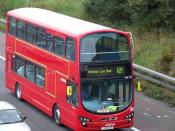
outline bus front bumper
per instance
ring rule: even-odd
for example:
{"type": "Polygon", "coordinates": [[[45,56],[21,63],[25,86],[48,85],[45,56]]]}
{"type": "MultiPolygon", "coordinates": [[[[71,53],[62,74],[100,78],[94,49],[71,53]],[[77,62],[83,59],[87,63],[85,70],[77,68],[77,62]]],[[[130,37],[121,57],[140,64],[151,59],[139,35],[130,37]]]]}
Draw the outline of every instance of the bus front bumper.
{"type": "Polygon", "coordinates": [[[77,127],[76,131],[82,131],[97,130],[107,130],[114,129],[125,128],[129,128],[133,126],[133,120],[130,121],[130,122],[127,120],[120,120],[122,121],[118,121],[102,122],[87,122],[86,125],[83,126],[82,122],[81,125],[78,127],[77,127]]]}

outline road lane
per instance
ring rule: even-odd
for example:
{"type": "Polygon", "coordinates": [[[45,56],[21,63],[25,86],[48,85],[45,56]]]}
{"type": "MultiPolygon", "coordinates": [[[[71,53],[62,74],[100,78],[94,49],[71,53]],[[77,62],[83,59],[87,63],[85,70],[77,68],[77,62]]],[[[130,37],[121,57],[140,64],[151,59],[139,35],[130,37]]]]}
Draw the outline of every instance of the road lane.
{"type": "Polygon", "coordinates": [[[174,123],[175,117],[175,108],[168,107],[166,104],[159,101],[154,100],[147,97],[141,94],[137,94],[135,95],[136,105],[136,115],[135,126],[142,130],[143,131],[175,131],[175,121],[174,123]]]}
{"type": "Polygon", "coordinates": [[[5,34],[0,32],[0,56],[3,57],[5,56],[5,34]]]}

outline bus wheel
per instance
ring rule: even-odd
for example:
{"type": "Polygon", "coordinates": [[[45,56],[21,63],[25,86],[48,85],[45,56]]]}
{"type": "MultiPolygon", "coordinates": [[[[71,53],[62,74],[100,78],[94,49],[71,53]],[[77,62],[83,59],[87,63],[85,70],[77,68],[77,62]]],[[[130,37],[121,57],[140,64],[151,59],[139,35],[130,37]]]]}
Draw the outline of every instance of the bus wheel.
{"type": "Polygon", "coordinates": [[[56,124],[56,125],[61,126],[62,125],[60,119],[60,115],[61,117],[60,111],[58,105],[55,105],[53,111],[53,119],[56,124]]]}
{"type": "Polygon", "coordinates": [[[16,88],[15,93],[17,99],[21,101],[22,100],[21,95],[22,91],[20,85],[18,84],[16,84],[16,88]]]}

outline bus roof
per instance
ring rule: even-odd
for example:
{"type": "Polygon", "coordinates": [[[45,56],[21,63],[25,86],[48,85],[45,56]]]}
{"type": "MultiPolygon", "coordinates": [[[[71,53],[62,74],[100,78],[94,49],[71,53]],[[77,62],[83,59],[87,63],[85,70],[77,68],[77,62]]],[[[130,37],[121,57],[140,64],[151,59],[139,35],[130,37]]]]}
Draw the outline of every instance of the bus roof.
{"type": "Polygon", "coordinates": [[[110,28],[96,24],[82,20],[68,16],[64,15],[58,13],[43,9],[37,8],[20,8],[8,12],[8,15],[10,15],[18,18],[24,20],[34,23],[38,25],[50,28],[55,30],[60,31],[69,35],[74,35],[76,36],[84,34],[91,32],[100,31],[105,31],[109,30],[110,31],[115,31],[111,28],[110,28]]]}

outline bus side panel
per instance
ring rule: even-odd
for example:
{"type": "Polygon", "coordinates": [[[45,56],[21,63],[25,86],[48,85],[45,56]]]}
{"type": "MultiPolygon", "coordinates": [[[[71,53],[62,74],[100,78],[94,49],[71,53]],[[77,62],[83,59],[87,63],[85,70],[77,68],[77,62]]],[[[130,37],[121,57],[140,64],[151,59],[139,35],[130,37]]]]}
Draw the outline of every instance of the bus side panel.
{"type": "Polygon", "coordinates": [[[55,71],[48,68],[47,67],[47,72],[46,73],[47,77],[45,85],[46,87],[46,94],[50,96],[55,98],[56,96],[56,86],[55,88],[56,84],[56,80],[55,71]]]}
{"type": "Polygon", "coordinates": [[[60,109],[60,113],[62,117],[63,116],[62,118],[61,116],[61,122],[66,125],[67,125],[67,123],[65,115],[65,109],[64,107],[66,103],[65,104],[66,99],[66,95],[64,94],[66,94],[66,90],[65,90],[67,83],[67,78],[63,76],[57,72],[56,73],[56,91],[57,103],[60,109]]]}
{"type": "Polygon", "coordinates": [[[6,76],[5,82],[6,88],[8,88],[12,91],[14,92],[14,82],[12,78],[13,78],[13,74],[15,73],[12,73],[11,68],[12,67],[11,62],[11,56],[13,49],[14,51],[15,45],[14,43],[15,39],[16,38],[9,36],[11,35],[6,35],[6,52],[5,56],[6,54],[5,69],[5,78],[6,76]]]}
{"type": "Polygon", "coordinates": [[[45,93],[45,89],[43,89],[35,84],[36,83],[32,83],[23,77],[21,77],[17,75],[16,74],[16,79],[15,81],[19,83],[22,91],[22,98],[38,108],[44,112],[51,116],[52,114],[52,105],[53,101],[47,97],[45,93]]]}
{"type": "Polygon", "coordinates": [[[6,49],[15,50],[15,37],[8,34],[6,36],[6,49]]]}
{"type": "Polygon", "coordinates": [[[45,71],[46,69],[45,76],[45,87],[41,87],[37,85],[36,84],[31,82],[24,78],[25,80],[25,85],[22,86],[24,86],[23,97],[27,99],[26,100],[30,103],[34,105],[49,115],[52,116],[52,109],[53,105],[55,102],[55,96],[52,95],[47,92],[47,87],[48,89],[47,83],[53,83],[53,87],[55,86],[54,83],[54,76],[55,75],[51,76],[52,81],[49,82],[47,78],[47,72],[48,72],[46,68],[45,71]]]}
{"type": "Polygon", "coordinates": [[[5,63],[6,61],[5,67],[6,65],[5,70],[6,76],[5,74],[6,80],[5,78],[6,82],[5,80],[6,84],[6,87],[10,89],[11,91],[12,85],[11,80],[12,82],[11,68],[10,70],[11,64],[10,51],[7,51],[6,54],[6,59],[5,63]]]}

